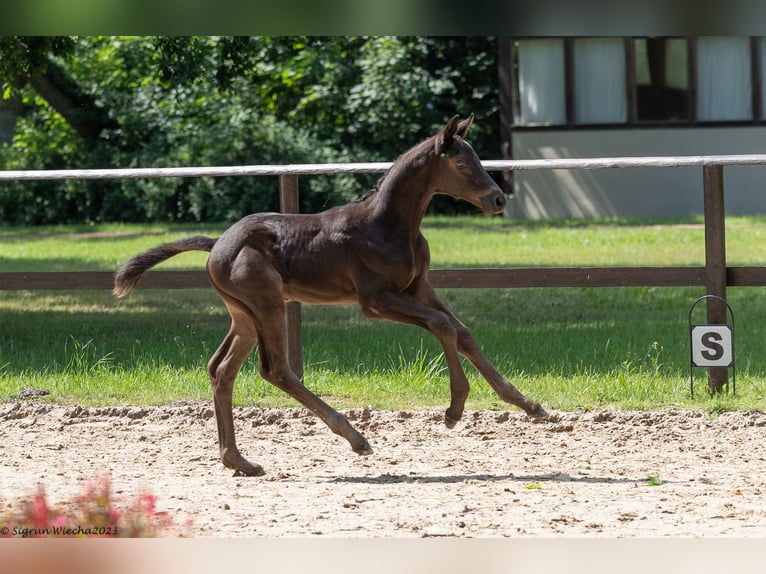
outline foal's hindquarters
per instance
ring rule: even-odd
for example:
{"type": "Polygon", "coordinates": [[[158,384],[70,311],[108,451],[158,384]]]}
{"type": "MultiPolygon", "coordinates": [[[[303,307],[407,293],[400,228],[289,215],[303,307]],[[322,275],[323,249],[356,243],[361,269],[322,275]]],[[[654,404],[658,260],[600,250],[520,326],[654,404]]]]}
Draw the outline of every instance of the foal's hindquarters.
{"type": "Polygon", "coordinates": [[[290,368],[287,357],[285,320],[286,310],[282,278],[270,258],[251,246],[231,239],[224,233],[211,252],[207,268],[210,281],[223,300],[231,316],[231,326],[223,342],[208,363],[208,372],[213,393],[221,459],[224,465],[234,470],[236,474],[255,476],[265,474],[260,465],[250,463],[240,454],[236,444],[232,408],[232,392],[235,379],[242,365],[257,344],[260,363],[260,373],[263,378],[292,397],[321,419],[333,432],[345,438],[356,453],[363,455],[371,454],[372,450],[366,439],[354,428],[346,418],[310,391],[290,368]]]}

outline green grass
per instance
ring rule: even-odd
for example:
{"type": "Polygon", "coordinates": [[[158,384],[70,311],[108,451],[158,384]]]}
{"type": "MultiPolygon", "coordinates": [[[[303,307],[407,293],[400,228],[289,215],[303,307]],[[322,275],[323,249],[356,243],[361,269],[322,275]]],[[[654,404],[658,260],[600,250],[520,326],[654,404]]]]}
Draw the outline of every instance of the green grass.
{"type": "MultiPolygon", "coordinates": [[[[707,397],[704,370],[697,370],[695,400],[689,397],[688,308],[703,290],[692,288],[596,288],[592,289],[455,289],[440,292],[447,305],[470,327],[489,358],[519,389],[553,409],[642,409],[691,407],[709,410],[762,409],[766,398],[766,352],[761,341],[762,325],[766,324],[764,288],[729,288],[729,301],[736,314],[737,395],[707,397]]],[[[108,292],[0,292],[0,400],[5,400],[28,386],[51,391],[48,400],[60,403],[103,404],[153,404],[184,400],[209,400],[210,394],[204,366],[228,329],[228,315],[212,290],[157,291],[140,289],[127,300],[117,300],[108,292]]],[[[564,265],[701,265],[704,260],[704,238],[700,222],[568,222],[520,224],[496,218],[441,218],[427,218],[423,230],[431,242],[433,267],[564,265]]],[[[393,409],[443,407],[448,403],[448,378],[438,343],[420,329],[364,319],[355,306],[303,306],[305,380],[308,387],[339,408],[365,405],[393,409]]],[[[0,229],[0,271],[111,270],[138,251],[170,239],[194,233],[218,234],[224,226],[168,226],[156,225],[0,229]]],[[[766,218],[730,218],[727,222],[728,264],[762,264],[766,218]]],[[[246,363],[236,387],[235,401],[242,405],[288,406],[296,403],[259,378],[255,355],[246,363]]],[[[469,409],[506,408],[467,364],[472,387],[469,409]]],[[[202,269],[206,254],[194,253],[173,258],[166,267],[202,269]]]]}

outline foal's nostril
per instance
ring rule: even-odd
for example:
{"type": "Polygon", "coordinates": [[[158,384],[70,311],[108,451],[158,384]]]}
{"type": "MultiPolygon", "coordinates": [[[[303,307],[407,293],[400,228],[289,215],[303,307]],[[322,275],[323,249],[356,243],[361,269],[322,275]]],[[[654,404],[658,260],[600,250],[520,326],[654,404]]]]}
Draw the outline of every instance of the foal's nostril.
{"type": "Polygon", "coordinates": [[[481,198],[481,206],[485,214],[497,214],[503,211],[506,205],[506,197],[499,189],[491,191],[481,198]]]}

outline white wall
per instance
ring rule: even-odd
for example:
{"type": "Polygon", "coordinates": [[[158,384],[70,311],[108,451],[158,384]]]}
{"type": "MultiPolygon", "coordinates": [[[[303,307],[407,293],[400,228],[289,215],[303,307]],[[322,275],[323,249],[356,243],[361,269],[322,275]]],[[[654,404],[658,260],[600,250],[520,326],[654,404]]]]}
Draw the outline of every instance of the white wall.
{"type": "MultiPolygon", "coordinates": [[[[507,214],[512,217],[530,219],[606,217],[675,217],[701,214],[703,210],[702,168],[628,168],[624,169],[520,171],[514,173],[514,198],[509,203],[507,214]]],[[[668,156],[766,153],[766,127],[710,127],[654,129],[531,131],[515,131],[512,137],[513,159],[637,156],[668,156]]],[[[725,211],[731,215],[766,214],[766,166],[732,166],[724,168],[725,211]]]]}

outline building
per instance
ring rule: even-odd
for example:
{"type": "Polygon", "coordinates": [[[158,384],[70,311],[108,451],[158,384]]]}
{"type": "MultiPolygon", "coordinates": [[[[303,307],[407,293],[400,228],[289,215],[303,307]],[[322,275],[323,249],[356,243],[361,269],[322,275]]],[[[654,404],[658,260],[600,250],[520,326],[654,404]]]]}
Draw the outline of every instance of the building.
{"type": "MultiPolygon", "coordinates": [[[[766,153],[766,37],[505,37],[500,39],[500,90],[504,145],[511,159],[631,156],[702,155],[766,153]]],[[[636,168],[600,170],[521,171],[513,173],[513,201],[509,202],[509,216],[531,219],[605,217],[680,217],[703,213],[701,168],[636,168]]],[[[726,212],[733,214],[766,213],[766,166],[740,166],[725,168],[726,212]]]]}

